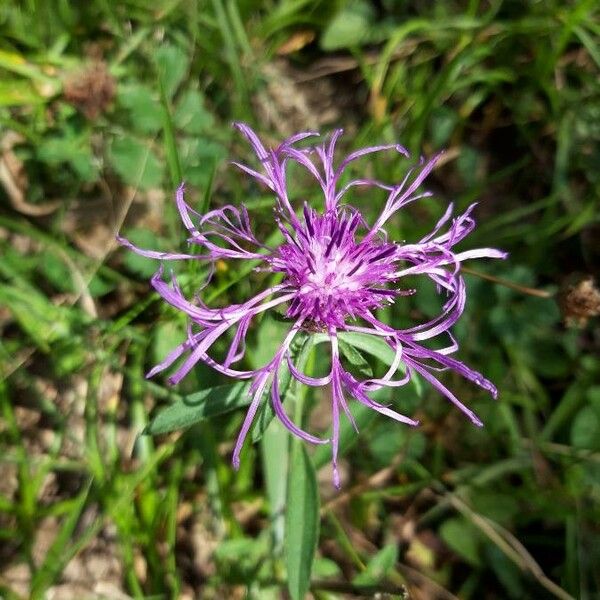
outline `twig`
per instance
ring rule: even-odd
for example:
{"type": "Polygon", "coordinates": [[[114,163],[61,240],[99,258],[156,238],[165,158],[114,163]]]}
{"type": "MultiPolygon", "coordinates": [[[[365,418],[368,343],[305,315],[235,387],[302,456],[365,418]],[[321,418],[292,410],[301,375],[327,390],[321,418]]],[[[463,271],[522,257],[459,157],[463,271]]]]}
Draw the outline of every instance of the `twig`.
{"type": "Polygon", "coordinates": [[[483,533],[511,560],[524,571],[530,572],[538,582],[555,597],[561,600],[575,600],[575,598],[547,577],[540,566],[524,546],[512,533],[493,521],[477,513],[454,493],[446,493],[445,497],[454,508],[469,519],[483,533]]]}
{"type": "Polygon", "coordinates": [[[437,598],[445,600],[458,600],[458,597],[456,596],[426,575],[416,569],[405,564],[401,563],[398,567],[398,569],[407,579],[411,579],[419,583],[423,586],[428,586],[431,588],[431,592],[435,592],[435,594],[427,595],[427,598],[437,598]]]}
{"type": "Polygon", "coordinates": [[[321,516],[341,505],[346,503],[353,498],[367,491],[370,491],[383,485],[392,477],[398,465],[402,463],[405,457],[404,452],[397,455],[388,466],[378,471],[372,475],[365,481],[356,485],[345,492],[335,497],[321,507],[321,516]]]}
{"type": "Polygon", "coordinates": [[[525,446],[531,449],[538,449],[545,453],[556,454],[580,460],[588,460],[596,462],[600,462],[600,453],[593,450],[583,449],[578,449],[567,445],[550,442],[544,442],[534,441],[528,438],[523,438],[522,441],[525,446]]]}
{"type": "Polygon", "coordinates": [[[375,585],[361,586],[353,585],[352,583],[341,581],[334,581],[316,580],[311,583],[310,589],[314,591],[328,591],[367,597],[371,598],[379,593],[398,595],[405,599],[409,598],[407,589],[403,586],[399,586],[388,582],[382,582],[375,585]]]}
{"type": "Polygon", "coordinates": [[[498,284],[518,291],[522,293],[542,298],[550,298],[554,296],[554,294],[550,292],[520,285],[511,281],[474,270],[468,267],[461,266],[461,271],[498,284]]]}

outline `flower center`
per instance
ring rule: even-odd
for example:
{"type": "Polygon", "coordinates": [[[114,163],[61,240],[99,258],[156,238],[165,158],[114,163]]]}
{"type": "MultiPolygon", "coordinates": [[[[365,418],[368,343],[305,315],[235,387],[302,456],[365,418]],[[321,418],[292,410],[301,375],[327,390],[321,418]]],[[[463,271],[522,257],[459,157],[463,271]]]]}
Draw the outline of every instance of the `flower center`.
{"type": "Polygon", "coordinates": [[[385,288],[394,270],[392,255],[396,252],[396,245],[378,240],[356,241],[356,231],[360,223],[360,215],[354,212],[348,216],[341,216],[334,212],[320,215],[306,207],[304,228],[295,228],[294,237],[285,229],[287,242],[280,247],[276,256],[271,259],[272,270],[286,274],[286,283],[298,291],[290,305],[286,316],[292,318],[303,317],[319,326],[341,327],[348,318],[357,318],[387,302],[392,302],[396,292],[385,288]]]}

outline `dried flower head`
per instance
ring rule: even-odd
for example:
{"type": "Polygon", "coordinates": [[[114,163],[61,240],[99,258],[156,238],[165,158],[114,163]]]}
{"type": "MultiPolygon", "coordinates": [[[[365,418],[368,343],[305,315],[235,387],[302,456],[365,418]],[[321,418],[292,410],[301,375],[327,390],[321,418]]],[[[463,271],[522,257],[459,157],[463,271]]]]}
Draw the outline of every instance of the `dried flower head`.
{"type": "Polygon", "coordinates": [[[242,303],[224,308],[210,308],[197,298],[193,303],[183,295],[174,276],[170,283],[164,282],[162,266],[151,280],[153,287],[168,303],[187,314],[192,325],[187,339],[148,374],[155,375],[185,357],[168,380],[175,385],[184,378],[199,360],[231,378],[250,379],[251,403],[234,448],[233,463],[237,469],[241,448],[258,409],[270,385],[270,397],[275,414],[291,432],[310,443],[332,443],[334,485],[339,486],[337,463],[341,411],[353,422],[346,396],[395,420],[414,426],[419,422],[371,399],[368,392],[407,384],[415,373],[425,379],[480,427],[483,422],[433,374],[441,369],[451,369],[496,396],[496,389],[490,381],[451,356],[459,347],[449,331],[464,311],[466,292],[460,269],[462,260],[485,257],[505,258],[505,252],[489,248],[455,252],[454,247],[466,237],[475,225],[472,217],[473,205],[458,217],[452,217],[452,204],[430,233],[415,243],[399,243],[389,240],[384,227],[392,215],[418,199],[432,195],[419,189],[440,156],[416,164],[399,184],[389,184],[371,179],[354,179],[340,188],[339,182],[349,165],[365,155],[390,150],[409,158],[407,150],[398,145],[372,146],[353,152],[336,165],[333,156],[341,130],[335,131],[326,144],[298,148],[298,142],[318,134],[310,132],[295,134],[274,149],[267,149],[248,125],[237,123],[236,127],[250,143],[261,164],[261,171],[233,163],[275,194],[276,220],[284,241],[277,247],[266,246],[255,237],[246,208],[228,205],[201,215],[185,203],[183,185],[176,192],[176,203],[191,244],[199,248],[198,254],[164,253],[140,249],[120,237],[121,243],[139,254],[160,260],[199,259],[213,264],[220,259],[259,260],[263,270],[282,274],[281,281],[242,303]],[[284,365],[298,382],[311,386],[331,385],[332,440],[319,438],[301,429],[286,413],[280,392],[279,371],[284,365]],[[430,279],[445,300],[439,316],[405,329],[397,329],[376,318],[378,310],[415,291],[401,287],[408,275],[421,275],[430,279]],[[280,305],[291,323],[289,332],[269,362],[254,370],[240,370],[237,366],[245,356],[245,338],[254,317],[280,305]],[[340,356],[340,337],[348,333],[375,336],[394,352],[388,371],[380,378],[360,379],[343,366],[340,356]],[[331,360],[328,375],[314,378],[299,370],[291,350],[294,339],[302,331],[316,332],[330,344],[331,360]],[[286,171],[289,162],[296,162],[313,176],[324,194],[324,208],[321,212],[305,204],[296,211],[288,197],[286,171]],[[341,203],[349,189],[356,186],[369,186],[383,189],[388,195],[379,217],[369,225],[357,208],[341,203]],[[210,348],[228,331],[233,333],[229,349],[222,361],[209,355],[210,348]],[[421,343],[448,334],[451,345],[434,351],[421,343]]]}

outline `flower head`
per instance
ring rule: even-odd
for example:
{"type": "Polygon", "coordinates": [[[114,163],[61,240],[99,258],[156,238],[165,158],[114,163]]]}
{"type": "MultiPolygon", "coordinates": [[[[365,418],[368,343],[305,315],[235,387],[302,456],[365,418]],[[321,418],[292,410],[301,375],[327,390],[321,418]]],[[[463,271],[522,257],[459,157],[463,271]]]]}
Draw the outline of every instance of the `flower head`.
{"type": "Polygon", "coordinates": [[[299,148],[297,143],[318,133],[300,133],[282,142],[277,148],[267,149],[247,124],[235,125],[250,143],[260,162],[260,170],[233,163],[274,193],[276,222],[284,241],[275,248],[260,242],[253,233],[247,209],[230,205],[200,215],[185,202],[183,185],[176,192],[176,204],[183,223],[189,233],[188,242],[199,249],[197,253],[164,253],[141,249],[119,237],[120,242],[140,255],[162,260],[199,259],[213,265],[220,259],[260,260],[260,269],[280,274],[281,281],[240,304],[214,309],[199,300],[187,300],[174,277],[165,283],[162,265],[150,282],[164,300],[190,317],[189,337],[148,374],[152,376],[183,359],[168,380],[174,384],[182,380],[199,361],[234,379],[250,379],[251,402],[234,450],[233,465],[238,467],[241,448],[261,402],[269,397],[277,417],[291,432],[310,443],[332,443],[334,483],[339,486],[337,467],[340,415],[341,411],[353,422],[347,396],[397,421],[415,426],[419,422],[371,399],[369,393],[386,386],[392,388],[408,383],[415,372],[426,380],[479,426],[483,423],[433,373],[449,368],[496,396],[496,388],[484,377],[451,356],[459,347],[449,331],[464,311],[466,292],[460,269],[463,260],[482,257],[505,258],[504,252],[489,248],[456,252],[454,248],[474,227],[473,204],[462,214],[453,218],[452,204],[430,233],[413,244],[389,241],[384,226],[392,215],[416,200],[432,195],[419,189],[439,159],[439,155],[415,165],[398,185],[370,179],[354,179],[340,187],[340,180],[350,164],[363,156],[382,151],[394,151],[409,159],[409,153],[399,145],[367,147],[352,153],[336,165],[333,152],[342,130],[336,130],[325,144],[299,148]],[[301,429],[285,412],[279,386],[279,371],[286,366],[293,378],[308,386],[331,385],[332,440],[320,438],[301,429]],[[445,300],[439,316],[405,329],[397,329],[378,319],[376,311],[415,291],[402,286],[408,275],[421,275],[431,280],[445,300]],[[252,320],[262,312],[282,306],[291,329],[269,362],[255,370],[243,370],[238,366],[246,356],[245,339],[252,320]],[[340,336],[351,334],[370,335],[382,340],[392,355],[387,373],[380,378],[360,379],[344,368],[340,356],[340,336]],[[291,348],[295,337],[302,331],[316,332],[330,345],[331,363],[327,376],[309,377],[295,363],[291,348]],[[286,172],[289,162],[300,164],[317,182],[325,196],[322,212],[306,204],[295,209],[288,198],[286,172]],[[369,225],[359,210],[342,202],[349,189],[358,185],[383,189],[388,196],[379,217],[369,225]],[[219,360],[208,354],[216,340],[230,332],[231,341],[225,356],[219,360]],[[432,350],[421,343],[445,334],[452,342],[445,348],[432,350]]]}

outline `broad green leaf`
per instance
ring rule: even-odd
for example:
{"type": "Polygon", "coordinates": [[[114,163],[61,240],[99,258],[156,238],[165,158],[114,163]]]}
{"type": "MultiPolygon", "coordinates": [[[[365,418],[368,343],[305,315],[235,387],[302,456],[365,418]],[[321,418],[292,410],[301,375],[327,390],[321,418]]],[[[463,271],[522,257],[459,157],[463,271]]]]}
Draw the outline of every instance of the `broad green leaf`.
{"type": "Polygon", "coordinates": [[[77,132],[66,127],[64,133],[59,136],[49,137],[43,140],[37,147],[36,151],[39,159],[51,166],[58,166],[64,163],[68,164],[80,179],[90,182],[96,180],[98,173],[98,169],[92,154],[89,133],[85,131],[81,132],[77,132]]]}
{"type": "Polygon", "coordinates": [[[184,92],[178,102],[173,117],[176,128],[186,133],[194,135],[202,133],[210,129],[214,124],[214,116],[205,108],[203,97],[198,90],[191,89],[184,92]]]}
{"type": "Polygon", "coordinates": [[[156,133],[162,128],[162,119],[160,109],[160,103],[158,98],[149,87],[137,84],[131,84],[119,88],[117,99],[119,104],[128,110],[129,118],[134,129],[141,133],[156,133]]]}
{"type": "Polygon", "coordinates": [[[571,442],[575,447],[593,450],[600,450],[600,411],[591,406],[586,406],[579,411],[573,421],[571,428],[571,442]]]}
{"type": "Polygon", "coordinates": [[[57,289],[63,292],[73,293],[74,288],[71,273],[66,265],[64,260],[62,260],[55,254],[48,252],[40,256],[39,270],[42,275],[57,289]]]}
{"type": "Polygon", "coordinates": [[[50,352],[50,344],[60,339],[69,338],[71,326],[69,310],[64,307],[57,306],[48,301],[46,297],[29,286],[17,286],[4,284],[0,286],[0,305],[6,306],[20,326],[43,352],[50,352]]]}
{"type": "Polygon", "coordinates": [[[457,112],[446,105],[441,105],[433,110],[430,119],[430,134],[434,148],[445,148],[448,143],[453,132],[459,121],[459,116],[457,112]]]}
{"type": "MultiPolygon", "coordinates": [[[[415,428],[403,426],[393,420],[379,417],[370,432],[366,443],[376,465],[382,468],[390,463],[399,453],[403,452],[408,458],[419,459],[425,451],[427,444],[424,434],[415,428]]],[[[398,393],[395,389],[394,394],[398,393]]]]}
{"type": "MultiPolygon", "coordinates": [[[[262,456],[271,516],[275,553],[279,553],[283,547],[285,530],[285,509],[287,493],[287,479],[290,444],[290,433],[275,419],[269,392],[267,393],[252,430],[252,440],[262,439],[262,456]]],[[[279,333],[285,335],[290,325],[269,317],[262,321],[256,352],[254,354],[255,363],[265,363],[271,360],[279,333]]],[[[292,356],[305,362],[312,347],[312,339],[300,332],[291,347],[292,356]]],[[[282,400],[288,404],[293,382],[289,369],[286,364],[280,368],[279,385],[282,400]]]]}
{"type": "Polygon", "coordinates": [[[470,564],[474,566],[480,565],[480,539],[477,531],[470,522],[461,517],[454,517],[446,520],[440,527],[440,536],[449,547],[470,564]]]}
{"type": "Polygon", "coordinates": [[[286,534],[285,538],[286,562],[288,578],[288,589],[292,600],[302,600],[306,597],[310,584],[311,573],[319,536],[320,514],[319,495],[314,467],[304,445],[296,442],[291,455],[286,516],[286,534]]]}
{"type": "Polygon", "coordinates": [[[166,97],[170,100],[173,96],[186,74],[189,60],[186,52],[181,47],[174,45],[168,44],[160,47],[155,54],[155,59],[158,73],[164,87],[166,97]]]}
{"type": "Polygon", "coordinates": [[[271,388],[269,386],[263,396],[263,398],[252,424],[250,432],[252,443],[256,443],[261,440],[262,436],[269,427],[275,416],[270,399],[271,388]]]}
{"type": "Polygon", "coordinates": [[[341,574],[341,570],[337,563],[330,559],[323,557],[316,556],[313,566],[313,573],[315,578],[324,579],[338,576],[341,574]]]}
{"type": "Polygon", "coordinates": [[[159,186],[162,182],[164,169],[148,143],[144,144],[134,139],[127,137],[113,140],[109,154],[109,160],[113,168],[126,184],[143,188],[150,188],[159,186]]]}
{"type": "Polygon", "coordinates": [[[397,544],[388,544],[373,556],[367,564],[365,570],[357,575],[352,582],[354,585],[363,586],[373,585],[383,580],[386,576],[394,567],[398,558],[398,548],[397,544]]]}
{"type": "Polygon", "coordinates": [[[209,140],[203,137],[187,137],[178,141],[178,147],[185,181],[194,186],[201,188],[207,187],[210,181],[216,167],[227,155],[227,150],[223,145],[209,140]]]}
{"type": "Polygon", "coordinates": [[[329,24],[323,33],[320,42],[322,49],[327,50],[335,50],[355,46],[367,41],[369,32],[372,26],[374,18],[374,9],[369,3],[362,1],[356,1],[351,3],[338,13],[329,24]]]}
{"type": "Polygon", "coordinates": [[[521,512],[519,500],[515,496],[513,492],[504,493],[496,489],[492,489],[473,485],[469,493],[470,500],[476,512],[488,518],[501,525],[510,527],[515,519],[521,512]]]}
{"type": "Polygon", "coordinates": [[[245,537],[222,540],[215,549],[214,557],[219,567],[219,572],[225,575],[225,581],[238,583],[242,582],[248,585],[254,584],[262,569],[270,563],[265,558],[268,552],[268,537],[262,535],[253,538],[245,537]]]}
{"type": "Polygon", "coordinates": [[[505,553],[497,546],[492,544],[487,544],[484,549],[486,561],[490,566],[504,587],[509,593],[509,597],[515,600],[526,597],[525,585],[522,576],[522,572],[519,565],[509,559],[505,553]]]}
{"type": "Polygon", "coordinates": [[[28,80],[12,80],[0,81],[0,106],[29,106],[43,103],[47,100],[40,95],[28,80]]]}
{"type": "Polygon", "coordinates": [[[248,393],[248,383],[244,382],[213,387],[182,397],[169,406],[160,411],[152,420],[143,432],[152,435],[161,434],[188,427],[194,424],[214,416],[228,412],[240,407],[246,406],[251,402],[248,393]]]}
{"type": "Polygon", "coordinates": [[[166,320],[153,328],[151,349],[152,355],[152,363],[155,364],[164,360],[172,350],[182,342],[186,337],[184,321],[182,319],[178,320],[166,320]]]}
{"type": "MultiPolygon", "coordinates": [[[[271,401],[271,387],[269,385],[264,394],[263,400],[252,425],[251,433],[252,443],[258,442],[275,417],[275,413],[271,401]]],[[[285,400],[290,390],[292,382],[291,374],[286,366],[281,366],[279,374],[279,388],[282,400],[285,400]]]]}

